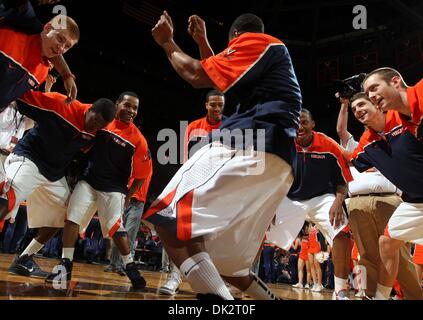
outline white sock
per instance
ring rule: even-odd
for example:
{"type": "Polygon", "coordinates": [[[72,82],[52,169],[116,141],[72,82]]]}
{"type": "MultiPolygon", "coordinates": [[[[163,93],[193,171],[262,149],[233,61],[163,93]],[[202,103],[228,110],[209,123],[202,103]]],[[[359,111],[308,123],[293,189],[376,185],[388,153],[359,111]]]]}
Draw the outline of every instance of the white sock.
{"type": "Polygon", "coordinates": [[[21,257],[26,254],[29,256],[31,256],[35,254],[39,251],[40,251],[44,244],[39,243],[37,240],[33,239],[29,245],[28,245],[24,251],[20,256],[21,257]]]}
{"type": "Polygon", "coordinates": [[[233,298],[212,261],[208,253],[204,252],[200,252],[184,261],[180,266],[180,270],[190,284],[195,293],[206,294],[214,294],[219,296],[226,300],[235,300],[233,298]]]}
{"type": "Polygon", "coordinates": [[[170,271],[170,275],[169,273],[170,278],[177,280],[180,282],[182,282],[182,275],[178,268],[176,266],[173,262],[171,262],[170,271]]]}
{"type": "Polygon", "coordinates": [[[377,286],[375,297],[375,300],[385,300],[389,299],[392,289],[391,287],[387,287],[382,285],[378,283],[377,286]]]}
{"type": "Polygon", "coordinates": [[[63,248],[62,253],[62,258],[66,258],[70,260],[71,261],[73,261],[74,252],[75,248],[63,248]]]}
{"type": "Polygon", "coordinates": [[[124,256],[125,255],[121,255],[121,256],[123,263],[124,268],[126,268],[126,267],[128,264],[133,262],[133,258],[130,252],[129,254],[124,256]]]}
{"type": "Polygon", "coordinates": [[[251,274],[254,279],[249,287],[243,292],[247,294],[255,300],[276,300],[278,299],[275,295],[267,286],[264,282],[253,273],[251,273],[251,274]]]}
{"type": "Polygon", "coordinates": [[[342,290],[346,290],[347,288],[347,279],[337,278],[339,277],[334,277],[335,291],[335,293],[337,293],[342,290]]]}

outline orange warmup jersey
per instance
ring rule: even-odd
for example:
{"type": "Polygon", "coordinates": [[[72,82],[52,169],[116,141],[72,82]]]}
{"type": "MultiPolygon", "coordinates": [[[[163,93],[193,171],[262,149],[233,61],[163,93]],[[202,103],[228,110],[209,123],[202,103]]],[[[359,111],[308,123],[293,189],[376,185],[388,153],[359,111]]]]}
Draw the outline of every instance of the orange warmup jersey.
{"type": "Polygon", "coordinates": [[[46,79],[48,72],[49,62],[41,56],[41,38],[40,34],[33,35],[29,35],[7,28],[0,28],[0,107],[5,107],[13,101],[17,99],[30,89],[34,89],[40,85],[46,79]]]}
{"type": "Polygon", "coordinates": [[[95,135],[85,131],[85,115],[92,104],[85,104],[75,100],[69,104],[65,104],[66,96],[58,93],[45,93],[38,91],[29,91],[17,101],[18,110],[25,115],[37,122],[37,125],[33,128],[19,141],[14,150],[15,154],[26,157],[34,162],[37,166],[41,174],[51,181],[56,181],[65,176],[67,168],[77,152],[84,148],[90,147],[94,141],[95,135]]]}
{"type": "Polygon", "coordinates": [[[97,190],[105,192],[120,192],[126,194],[127,192],[128,181],[131,177],[135,179],[147,179],[149,172],[149,165],[150,155],[147,142],[145,138],[137,127],[132,123],[128,124],[115,119],[108,126],[97,133],[96,142],[93,147],[91,156],[92,164],[84,178],[91,186],[97,190]]]}

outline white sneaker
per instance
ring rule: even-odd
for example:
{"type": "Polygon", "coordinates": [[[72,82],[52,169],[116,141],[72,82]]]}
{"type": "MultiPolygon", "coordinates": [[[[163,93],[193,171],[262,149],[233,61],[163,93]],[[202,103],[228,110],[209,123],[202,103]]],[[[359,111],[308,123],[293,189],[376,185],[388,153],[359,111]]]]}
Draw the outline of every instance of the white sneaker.
{"type": "Polygon", "coordinates": [[[302,283],[298,283],[291,286],[294,288],[297,288],[304,289],[304,287],[302,283]]]}
{"type": "Polygon", "coordinates": [[[360,298],[362,298],[366,296],[365,291],[363,290],[359,290],[355,295],[355,297],[360,298]]]}
{"type": "Polygon", "coordinates": [[[349,300],[348,296],[347,295],[347,291],[345,290],[341,290],[337,293],[334,291],[333,293],[332,300],[349,300]]]}
{"type": "Polygon", "coordinates": [[[160,294],[169,295],[175,295],[177,292],[182,281],[181,280],[181,276],[179,272],[175,271],[171,272],[166,283],[162,286],[158,290],[160,294]]]}
{"type": "Polygon", "coordinates": [[[312,288],[311,287],[311,291],[316,292],[321,292],[323,290],[323,286],[322,285],[314,284],[312,288]]]}

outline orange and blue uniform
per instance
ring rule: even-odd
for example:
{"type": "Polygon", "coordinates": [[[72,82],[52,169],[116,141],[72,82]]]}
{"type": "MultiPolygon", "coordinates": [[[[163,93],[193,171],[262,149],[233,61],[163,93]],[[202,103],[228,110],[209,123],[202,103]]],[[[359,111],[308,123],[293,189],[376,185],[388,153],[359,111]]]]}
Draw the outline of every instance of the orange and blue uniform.
{"type": "Polygon", "coordinates": [[[363,134],[360,140],[359,146],[354,151],[351,156],[351,162],[357,169],[362,172],[373,167],[377,168],[382,174],[400,189],[403,191],[402,198],[405,202],[418,203],[423,203],[423,189],[420,187],[423,182],[423,150],[422,137],[419,128],[421,127],[423,115],[423,79],[416,86],[407,88],[407,95],[411,113],[411,119],[405,116],[396,111],[391,110],[387,112],[386,117],[385,129],[383,134],[378,133],[369,127],[363,134]]]}
{"type": "MultiPolygon", "coordinates": [[[[223,132],[225,128],[230,131],[236,136],[235,131],[244,133],[245,130],[253,130],[253,138],[241,147],[246,149],[252,146],[247,143],[253,143],[257,150],[264,151],[278,155],[288,163],[295,167],[296,153],[294,144],[302,100],[300,89],[288,51],[283,42],[269,35],[261,33],[252,33],[246,32],[230,41],[227,49],[216,55],[201,61],[202,68],[221,92],[232,93],[240,100],[236,112],[223,121],[220,128],[223,132]],[[260,130],[264,130],[265,134],[263,143],[260,142],[260,130]]],[[[223,141],[223,143],[231,143],[231,141],[223,141]]],[[[218,136],[212,138],[220,140],[218,136]]],[[[240,150],[240,146],[235,146],[240,150]]]]}
{"type": "Polygon", "coordinates": [[[16,17],[11,17],[15,15],[15,11],[10,15],[0,14],[3,18],[0,23],[0,109],[7,107],[11,102],[16,100],[29,90],[37,88],[43,83],[47,76],[49,68],[49,61],[41,55],[41,36],[42,26],[36,18],[29,3],[26,10],[16,17]],[[26,31],[32,34],[17,31],[19,30],[26,31]]]}
{"type": "Polygon", "coordinates": [[[93,188],[98,191],[109,192],[119,192],[125,194],[128,192],[128,182],[131,177],[134,179],[147,179],[150,171],[149,166],[150,156],[146,140],[137,127],[132,123],[127,124],[116,119],[105,128],[99,131],[95,140],[94,146],[90,151],[91,155],[88,167],[82,178],[93,188]]]}
{"type": "Polygon", "coordinates": [[[37,125],[33,128],[21,139],[15,147],[13,153],[27,158],[34,162],[42,175],[51,181],[56,181],[65,176],[65,171],[71,162],[77,152],[92,145],[95,135],[85,131],[85,115],[92,104],[83,104],[75,99],[69,106],[64,103],[66,96],[58,93],[45,93],[33,91],[29,91],[22,98],[17,101],[17,105],[19,112],[27,116],[37,122],[37,125]]]}
{"type": "Polygon", "coordinates": [[[345,184],[353,180],[351,173],[342,153],[340,146],[332,139],[321,133],[313,131],[313,141],[311,146],[304,150],[299,144],[296,144],[297,152],[297,162],[296,175],[292,186],[288,194],[288,199],[300,201],[309,199],[326,194],[336,194],[336,185],[345,184]]]}

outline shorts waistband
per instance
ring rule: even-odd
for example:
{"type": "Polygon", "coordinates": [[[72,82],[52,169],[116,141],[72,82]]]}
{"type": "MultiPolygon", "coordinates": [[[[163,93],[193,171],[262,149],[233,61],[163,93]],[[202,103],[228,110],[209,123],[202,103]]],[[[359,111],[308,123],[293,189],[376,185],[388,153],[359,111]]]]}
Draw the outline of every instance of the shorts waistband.
{"type": "Polygon", "coordinates": [[[382,197],[389,196],[393,196],[398,195],[394,192],[389,192],[385,193],[381,192],[383,193],[371,193],[363,194],[351,195],[350,198],[359,197],[375,197],[377,196],[382,197]]]}

